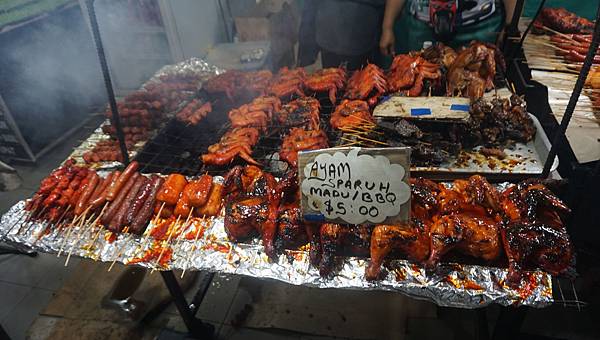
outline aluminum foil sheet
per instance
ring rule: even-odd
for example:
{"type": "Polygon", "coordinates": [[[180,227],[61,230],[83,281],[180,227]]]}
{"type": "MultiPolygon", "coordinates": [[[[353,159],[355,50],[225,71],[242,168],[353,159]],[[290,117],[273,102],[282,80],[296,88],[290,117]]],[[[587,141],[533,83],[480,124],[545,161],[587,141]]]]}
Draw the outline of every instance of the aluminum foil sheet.
{"type": "MultiPolygon", "coordinates": [[[[204,270],[250,276],[260,278],[277,280],[296,285],[305,285],[322,288],[341,288],[363,290],[382,290],[400,292],[417,299],[427,300],[442,306],[465,308],[478,308],[494,303],[509,306],[523,305],[543,308],[553,302],[551,275],[540,271],[527,273],[520,288],[512,289],[504,283],[507,273],[506,269],[470,265],[442,264],[432,273],[428,273],[421,267],[402,260],[393,260],[388,268],[387,276],[382,281],[370,282],[363,279],[367,260],[362,258],[343,258],[335,276],[330,279],[320,277],[318,270],[310,266],[308,251],[288,251],[280,257],[277,263],[272,263],[265,254],[262,245],[256,240],[250,243],[233,243],[228,240],[224,229],[223,216],[209,220],[194,219],[190,221],[194,227],[187,232],[200,235],[197,240],[172,240],[162,259],[172,259],[163,266],[157,265],[157,250],[153,246],[154,240],[150,237],[121,234],[110,240],[111,233],[86,226],[72,228],[70,233],[66,230],[58,231],[42,223],[34,223],[18,228],[28,215],[24,210],[25,201],[21,201],[10,209],[2,218],[0,224],[0,240],[22,244],[43,252],[54,253],[61,252],[63,256],[71,255],[107,262],[117,261],[129,265],[134,258],[138,259],[153,253],[148,261],[138,263],[142,266],[159,270],[181,269],[192,270],[204,270]]],[[[148,230],[156,227],[151,225],[148,230]]]]}
{"type": "Polygon", "coordinates": [[[210,64],[202,59],[194,57],[176,64],[168,65],[164,66],[156,72],[144,86],[149,83],[160,82],[160,78],[163,76],[179,75],[184,76],[194,75],[202,83],[204,82],[213,76],[224,72],[225,70],[210,64]]]}

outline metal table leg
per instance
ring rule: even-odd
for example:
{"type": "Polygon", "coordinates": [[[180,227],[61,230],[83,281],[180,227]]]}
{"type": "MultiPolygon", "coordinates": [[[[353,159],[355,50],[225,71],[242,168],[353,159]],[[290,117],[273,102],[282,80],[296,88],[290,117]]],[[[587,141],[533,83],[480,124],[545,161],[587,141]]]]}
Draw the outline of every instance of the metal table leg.
{"type": "Polygon", "coordinates": [[[191,308],[188,304],[181,288],[172,271],[162,271],[161,275],[164,281],[183,320],[191,336],[200,339],[212,339],[214,334],[214,326],[208,323],[204,323],[199,319],[196,318],[194,314],[197,308],[191,308]]]}

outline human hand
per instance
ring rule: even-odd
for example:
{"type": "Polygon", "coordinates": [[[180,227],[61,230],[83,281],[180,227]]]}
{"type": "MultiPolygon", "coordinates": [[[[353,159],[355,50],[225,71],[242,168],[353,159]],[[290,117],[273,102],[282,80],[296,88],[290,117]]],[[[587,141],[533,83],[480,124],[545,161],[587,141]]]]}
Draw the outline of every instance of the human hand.
{"type": "Polygon", "coordinates": [[[381,53],[386,56],[395,54],[395,36],[393,30],[394,29],[383,29],[379,45],[381,53]]]}

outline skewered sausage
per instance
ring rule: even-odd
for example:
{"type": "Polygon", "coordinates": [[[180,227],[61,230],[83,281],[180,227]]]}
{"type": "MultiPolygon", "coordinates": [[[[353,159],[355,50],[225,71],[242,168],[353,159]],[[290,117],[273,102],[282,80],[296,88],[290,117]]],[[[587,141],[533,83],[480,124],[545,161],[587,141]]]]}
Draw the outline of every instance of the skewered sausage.
{"type": "Polygon", "coordinates": [[[151,184],[151,189],[149,194],[139,212],[135,217],[130,227],[131,232],[137,234],[142,233],[144,228],[151,217],[153,212],[153,209],[157,194],[164,182],[162,178],[158,176],[153,176],[151,184]]]}
{"type": "Polygon", "coordinates": [[[126,168],[115,182],[110,187],[106,196],[106,201],[111,201],[115,200],[120,191],[123,187],[137,170],[139,166],[139,163],[133,160],[126,168]]]}
{"type": "Polygon", "coordinates": [[[109,223],[108,229],[114,232],[120,232],[124,226],[125,221],[127,212],[130,208],[133,203],[138,192],[144,183],[145,179],[143,176],[139,175],[135,181],[133,185],[128,191],[120,205],[119,209],[118,209],[109,223]]]}
{"type": "Polygon", "coordinates": [[[138,192],[135,198],[133,203],[130,208],[127,212],[124,223],[127,225],[130,225],[131,230],[131,225],[137,215],[144,204],[151,191],[152,187],[153,180],[150,178],[145,178],[144,183],[138,192]]]}
{"type": "Polygon", "coordinates": [[[108,192],[108,191],[115,181],[117,180],[121,173],[120,171],[116,171],[109,174],[106,179],[105,182],[106,183],[104,189],[98,196],[91,200],[89,204],[90,208],[90,210],[94,210],[100,208],[106,201],[106,196],[108,192]]]}
{"type": "Polygon", "coordinates": [[[157,200],[154,207],[154,214],[161,218],[168,218],[172,216],[175,206],[171,205],[163,205],[163,202],[158,201],[158,198],[157,200]]]}
{"type": "Polygon", "coordinates": [[[163,202],[167,205],[176,205],[179,198],[181,194],[187,183],[186,179],[183,175],[179,174],[170,174],[167,178],[157,196],[157,201],[163,202]]]}
{"type": "Polygon", "coordinates": [[[130,176],[128,181],[124,184],[116,197],[109,206],[106,211],[103,215],[101,221],[103,225],[108,226],[110,222],[114,217],[116,213],[122,204],[129,191],[136,181],[140,175],[140,174],[136,172],[131,176],[130,176]]]}
{"type": "Polygon", "coordinates": [[[88,177],[88,182],[82,191],[74,210],[75,215],[79,215],[83,213],[87,206],[87,202],[95,190],[99,181],[99,177],[93,170],[88,177]]]}

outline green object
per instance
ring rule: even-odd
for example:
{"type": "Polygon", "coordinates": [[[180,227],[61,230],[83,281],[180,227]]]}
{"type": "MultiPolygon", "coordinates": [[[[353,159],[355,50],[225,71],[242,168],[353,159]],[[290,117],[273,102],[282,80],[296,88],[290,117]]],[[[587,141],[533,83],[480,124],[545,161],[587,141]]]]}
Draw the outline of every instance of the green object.
{"type": "MultiPolygon", "coordinates": [[[[582,17],[586,18],[590,20],[594,20],[595,16],[600,0],[547,0],[544,7],[562,7],[582,17]]],[[[524,5],[523,16],[530,17],[534,16],[542,0],[526,0],[524,5]]]]}
{"type": "MultiPolygon", "coordinates": [[[[397,18],[394,28],[395,38],[395,49],[397,54],[403,54],[422,49],[424,41],[435,42],[432,28],[426,23],[417,19],[408,12],[409,1],[407,1],[398,20],[397,18]]],[[[453,40],[446,44],[452,47],[456,48],[467,45],[473,40],[495,43],[498,34],[502,29],[504,25],[504,13],[503,9],[498,9],[492,16],[481,22],[476,24],[458,28],[457,33],[453,40]]],[[[391,63],[391,58],[387,57],[382,62],[382,67],[388,67],[391,63]]]]}
{"type": "Polygon", "coordinates": [[[51,11],[69,3],[74,3],[77,1],[71,0],[0,0],[0,28],[10,24],[15,24],[22,21],[33,18],[40,15],[51,11]]]}

